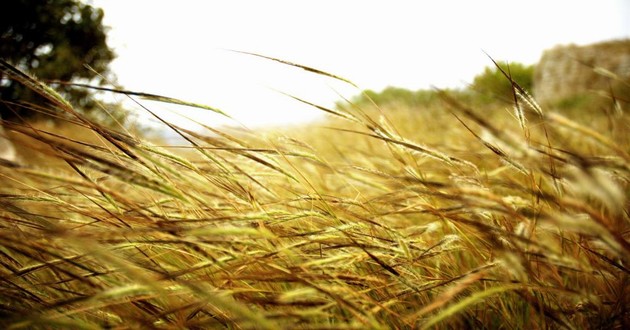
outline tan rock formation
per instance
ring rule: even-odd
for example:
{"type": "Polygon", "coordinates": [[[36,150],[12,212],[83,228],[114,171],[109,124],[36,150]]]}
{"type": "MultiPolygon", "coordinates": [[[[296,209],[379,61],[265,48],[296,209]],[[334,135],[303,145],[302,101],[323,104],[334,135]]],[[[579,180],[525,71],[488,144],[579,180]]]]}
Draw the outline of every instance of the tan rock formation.
{"type": "Polygon", "coordinates": [[[558,46],[544,52],[536,68],[534,78],[534,95],[538,102],[544,105],[556,105],[582,97],[605,99],[602,95],[609,95],[612,88],[617,98],[626,98],[625,104],[630,96],[630,49],[630,39],[604,42],[585,46],[570,45],[566,46],[558,46]],[[611,78],[613,73],[618,78],[611,78]]]}

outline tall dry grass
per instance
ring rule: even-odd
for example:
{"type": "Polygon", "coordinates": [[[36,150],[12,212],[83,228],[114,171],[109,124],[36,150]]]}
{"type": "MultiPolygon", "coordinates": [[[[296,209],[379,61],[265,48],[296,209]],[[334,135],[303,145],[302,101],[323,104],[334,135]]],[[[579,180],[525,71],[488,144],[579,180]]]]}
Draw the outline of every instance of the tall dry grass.
{"type": "Polygon", "coordinates": [[[430,109],[383,109],[376,107],[319,108],[333,117],[326,127],[270,132],[232,131],[209,128],[203,133],[170,126],[191,144],[186,149],[157,146],[124,131],[113,130],[85,118],[47,86],[3,62],[3,73],[45,95],[67,126],[89,132],[90,138],[72,137],[30,124],[7,124],[21,154],[38,155],[21,167],[0,167],[0,324],[5,328],[86,328],[230,329],[503,328],[630,328],[628,279],[630,164],[627,113],[618,113],[589,124],[541,108],[515,84],[514,108],[484,114],[444,94],[443,106],[430,109]]]}

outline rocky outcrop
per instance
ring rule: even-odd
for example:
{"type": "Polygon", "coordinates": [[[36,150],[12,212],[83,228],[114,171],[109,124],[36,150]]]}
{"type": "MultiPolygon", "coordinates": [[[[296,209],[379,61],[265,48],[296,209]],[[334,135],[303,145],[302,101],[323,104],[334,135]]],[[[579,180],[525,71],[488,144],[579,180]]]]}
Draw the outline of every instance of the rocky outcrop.
{"type": "Polygon", "coordinates": [[[545,51],[535,70],[533,93],[538,102],[544,105],[556,105],[582,97],[602,97],[597,95],[610,95],[611,89],[617,97],[627,99],[630,95],[630,48],[630,39],[604,42],[586,46],[571,45],[567,46],[558,46],[549,50],[545,51]],[[615,78],[611,78],[614,74],[615,78]]]}

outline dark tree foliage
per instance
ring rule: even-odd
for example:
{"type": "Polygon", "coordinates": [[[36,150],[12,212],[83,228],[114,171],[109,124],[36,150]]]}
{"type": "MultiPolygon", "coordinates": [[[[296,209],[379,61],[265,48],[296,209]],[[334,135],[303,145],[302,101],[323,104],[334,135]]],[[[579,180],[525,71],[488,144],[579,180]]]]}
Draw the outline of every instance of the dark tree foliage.
{"type": "MultiPolygon", "coordinates": [[[[114,77],[107,67],[116,56],[106,43],[106,29],[103,25],[103,11],[76,0],[8,0],[0,2],[0,58],[44,81],[75,81],[99,84],[114,77]],[[86,65],[94,69],[98,74],[86,67],[86,65]]],[[[4,119],[28,118],[38,114],[34,110],[44,101],[35,93],[0,73],[0,113],[4,119]],[[26,107],[15,104],[32,104],[26,107]]],[[[58,85],[58,91],[79,109],[86,112],[93,110],[96,104],[90,91],[70,86],[58,85]]]]}

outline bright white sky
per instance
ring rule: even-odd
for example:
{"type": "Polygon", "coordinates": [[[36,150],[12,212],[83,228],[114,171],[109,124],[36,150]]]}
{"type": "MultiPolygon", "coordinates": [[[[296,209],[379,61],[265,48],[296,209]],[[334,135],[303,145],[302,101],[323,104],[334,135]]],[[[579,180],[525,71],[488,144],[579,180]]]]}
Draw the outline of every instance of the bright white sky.
{"type": "MultiPolygon", "coordinates": [[[[349,98],[360,91],[335,81],[271,61],[226,51],[230,49],[257,53],[317,68],[351,80],[362,89],[381,90],[389,85],[415,89],[436,87],[463,87],[490,62],[483,50],[496,59],[534,64],[545,50],[558,44],[583,44],[630,36],[630,0],[516,0],[460,0],[407,1],[331,0],[309,1],[281,0],[252,1],[134,0],[92,0],[92,4],[105,10],[105,25],[110,26],[109,42],[119,57],[111,64],[120,84],[130,90],[161,94],[219,107],[249,127],[309,120],[321,115],[318,111],[303,105],[275,91],[279,90],[330,107],[339,99],[337,92],[349,98]]],[[[177,109],[209,125],[226,123],[215,116],[206,115],[204,111],[145,102],[152,110],[177,109]]],[[[166,115],[170,121],[183,122],[170,115],[166,115]]]]}

